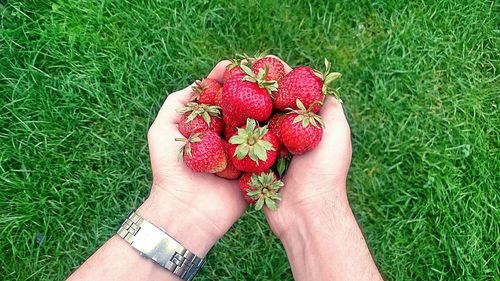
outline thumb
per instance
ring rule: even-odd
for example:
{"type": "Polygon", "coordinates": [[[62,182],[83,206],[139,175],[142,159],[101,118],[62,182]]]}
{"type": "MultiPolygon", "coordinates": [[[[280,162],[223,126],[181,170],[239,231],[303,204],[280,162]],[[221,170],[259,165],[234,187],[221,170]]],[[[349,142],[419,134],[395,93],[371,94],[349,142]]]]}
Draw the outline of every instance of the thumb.
{"type": "Polygon", "coordinates": [[[341,123],[346,122],[347,124],[347,121],[345,117],[343,109],[342,104],[339,100],[334,97],[327,95],[325,98],[319,115],[322,117],[326,124],[327,123],[341,123]]]}
{"type": "Polygon", "coordinates": [[[335,155],[337,155],[337,159],[350,159],[352,151],[351,142],[351,135],[349,125],[345,116],[342,105],[338,100],[328,95],[321,110],[320,115],[325,123],[325,127],[322,140],[317,149],[320,151],[334,151],[335,155]]]}
{"type": "Polygon", "coordinates": [[[350,136],[350,131],[348,123],[346,118],[344,112],[342,105],[339,100],[331,96],[326,96],[321,110],[319,114],[322,118],[325,124],[325,137],[328,138],[331,134],[335,133],[335,135],[341,134],[342,135],[350,136]]]}

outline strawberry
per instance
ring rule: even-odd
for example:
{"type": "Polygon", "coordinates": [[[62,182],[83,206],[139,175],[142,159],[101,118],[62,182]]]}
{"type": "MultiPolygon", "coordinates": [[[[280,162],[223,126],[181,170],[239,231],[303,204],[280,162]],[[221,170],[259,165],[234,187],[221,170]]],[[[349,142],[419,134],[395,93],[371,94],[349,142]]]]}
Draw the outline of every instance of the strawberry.
{"type": "Polygon", "coordinates": [[[279,81],[285,74],[285,69],[283,64],[279,59],[272,57],[266,57],[258,59],[253,63],[251,70],[256,74],[258,74],[260,68],[265,70],[267,65],[268,71],[268,73],[264,80],[274,80],[279,81]]]}
{"type": "Polygon", "coordinates": [[[224,146],[224,151],[226,155],[227,162],[227,166],[226,167],[223,171],[216,173],[217,176],[228,179],[232,180],[237,179],[239,178],[242,172],[237,169],[236,168],[232,163],[230,159],[231,157],[229,153],[229,148],[230,144],[226,141],[223,140],[224,146]]]}
{"type": "Polygon", "coordinates": [[[252,191],[256,190],[256,189],[250,186],[251,179],[252,175],[256,175],[253,173],[244,173],[241,177],[239,181],[239,187],[242,195],[246,202],[250,204],[255,204],[256,200],[248,196],[248,191],[252,191]]]}
{"type": "Polygon", "coordinates": [[[183,114],[178,125],[178,129],[184,137],[189,137],[193,132],[201,130],[210,130],[215,132],[220,135],[223,131],[224,125],[220,117],[220,107],[204,104],[200,104],[192,102],[189,102],[186,107],[182,107],[176,111],[183,114]]]}
{"type": "Polygon", "coordinates": [[[227,165],[226,155],[224,151],[224,145],[219,135],[212,131],[203,131],[192,134],[188,139],[184,138],[176,138],[176,141],[182,141],[186,143],[181,149],[179,155],[184,161],[187,167],[196,172],[216,173],[224,170],[227,165]]]}
{"type": "MultiPolygon", "coordinates": [[[[279,82],[278,91],[275,96],[275,106],[278,110],[283,111],[288,108],[297,109],[295,100],[300,99],[306,108],[315,102],[323,102],[324,95],[328,94],[328,86],[335,80],[341,77],[341,74],[337,72],[329,73],[330,69],[330,63],[325,59],[326,72],[321,73],[306,66],[301,66],[294,69],[283,77],[279,82]]],[[[312,110],[312,112],[316,113],[320,111],[320,106],[318,103],[312,110]]]]}
{"type": "Polygon", "coordinates": [[[215,95],[214,100],[214,104],[217,106],[221,106],[222,104],[222,86],[217,93],[215,95]]]}
{"type": "Polygon", "coordinates": [[[269,121],[268,126],[269,130],[273,132],[277,137],[279,142],[278,151],[278,156],[282,158],[287,158],[290,154],[289,152],[282,142],[281,133],[282,121],[288,116],[285,114],[278,113],[273,115],[269,121]]]}
{"type": "Polygon", "coordinates": [[[245,173],[240,179],[240,190],[245,200],[250,204],[255,204],[255,209],[260,210],[264,204],[270,209],[274,211],[277,207],[276,205],[276,201],[281,200],[281,196],[278,192],[280,188],[284,186],[283,182],[277,178],[277,176],[271,171],[265,171],[267,172],[253,173],[245,173]]]}
{"type": "Polygon", "coordinates": [[[312,108],[317,104],[314,103],[306,110],[303,103],[297,98],[296,104],[297,110],[291,110],[283,121],[282,124],[281,133],[282,141],[289,151],[294,155],[299,155],[304,153],[313,149],[318,145],[322,138],[324,123],[320,116],[312,112],[312,108]]]}
{"type": "Polygon", "coordinates": [[[262,127],[258,127],[256,121],[248,118],[246,126],[242,128],[238,128],[238,134],[231,137],[229,141],[230,145],[229,150],[232,162],[237,169],[246,172],[260,172],[269,169],[274,163],[277,157],[278,140],[274,133],[268,130],[267,126],[262,127]]]}
{"type": "Polygon", "coordinates": [[[278,155],[276,163],[276,170],[281,178],[287,167],[287,162],[291,155],[290,153],[283,143],[281,136],[281,130],[283,121],[287,116],[286,114],[276,113],[271,118],[268,123],[269,130],[273,132],[277,137],[279,142],[278,149],[278,155]]]}
{"type": "Polygon", "coordinates": [[[215,98],[217,94],[223,86],[216,80],[211,78],[206,78],[201,81],[196,81],[192,89],[195,94],[193,97],[193,100],[197,100],[199,103],[213,105],[217,105],[215,98]]]}
{"type": "Polygon", "coordinates": [[[243,126],[248,118],[254,119],[260,122],[266,121],[272,113],[273,105],[271,97],[272,91],[277,91],[277,82],[263,80],[267,75],[266,70],[260,70],[258,76],[254,74],[251,69],[244,65],[241,66],[245,74],[236,74],[230,77],[223,86],[222,101],[223,119],[226,124],[231,124],[235,126],[243,126]]]}
{"type": "Polygon", "coordinates": [[[243,62],[236,60],[238,59],[233,59],[229,65],[227,65],[223,74],[223,83],[227,83],[225,82],[232,76],[236,74],[242,74],[244,73],[242,68],[240,67],[242,63],[243,62]]]}

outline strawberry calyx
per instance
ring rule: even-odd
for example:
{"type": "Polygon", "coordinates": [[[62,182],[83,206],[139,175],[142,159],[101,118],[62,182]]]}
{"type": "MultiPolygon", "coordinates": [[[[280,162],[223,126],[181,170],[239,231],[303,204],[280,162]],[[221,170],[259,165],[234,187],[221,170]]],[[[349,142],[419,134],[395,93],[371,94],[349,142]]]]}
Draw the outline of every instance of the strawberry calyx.
{"type": "Polygon", "coordinates": [[[255,83],[261,88],[263,88],[267,90],[268,94],[272,97],[273,93],[271,92],[274,92],[278,90],[278,84],[276,80],[266,80],[269,71],[269,67],[266,63],[265,69],[259,68],[259,70],[257,74],[254,73],[248,66],[244,65],[240,66],[245,74],[246,74],[242,79],[242,81],[248,81],[254,83],[255,83]]]}
{"type": "Polygon", "coordinates": [[[240,66],[244,64],[246,65],[247,63],[252,64],[258,58],[254,57],[253,57],[245,53],[236,53],[236,57],[240,60],[240,66]]]}
{"type": "Polygon", "coordinates": [[[318,104],[322,105],[322,102],[316,101],[310,105],[308,109],[306,109],[303,103],[298,99],[296,101],[297,109],[288,108],[289,112],[287,114],[295,113],[297,115],[292,122],[292,125],[301,121],[302,127],[306,128],[310,124],[317,128],[324,127],[324,123],[321,117],[313,112],[312,113],[312,109],[318,104]]]}
{"type": "Polygon", "coordinates": [[[236,55],[242,62],[245,61],[251,64],[260,59],[265,57],[267,54],[269,50],[264,50],[263,52],[257,53],[253,56],[251,56],[245,53],[239,54],[238,52],[236,55]]]}
{"type": "Polygon", "coordinates": [[[245,64],[243,60],[245,58],[232,58],[234,59],[230,59],[230,63],[227,67],[230,69],[233,69],[234,68],[242,65],[245,64]]]}
{"type": "Polygon", "coordinates": [[[178,159],[183,159],[184,153],[184,151],[187,155],[192,156],[192,149],[191,145],[192,143],[201,142],[201,135],[204,133],[202,132],[192,134],[189,138],[175,138],[175,141],[178,141],[185,142],[185,145],[182,147],[181,148],[179,152],[178,159]]]}
{"type": "Polygon", "coordinates": [[[284,186],[284,183],[280,180],[277,179],[272,171],[267,173],[263,172],[258,175],[256,174],[252,174],[249,185],[254,189],[248,189],[247,194],[248,196],[256,201],[255,205],[255,209],[258,210],[262,209],[264,203],[270,210],[274,211],[277,209],[276,202],[277,201],[281,200],[281,196],[278,192],[280,188],[284,186]]]}
{"type": "Polygon", "coordinates": [[[238,160],[241,160],[247,156],[252,160],[258,165],[260,161],[266,161],[268,156],[267,155],[267,151],[275,151],[275,149],[271,143],[262,138],[269,132],[267,126],[257,127],[257,122],[253,119],[247,118],[246,128],[238,128],[237,134],[233,136],[229,139],[229,143],[237,145],[234,154],[238,160]]]}
{"type": "Polygon", "coordinates": [[[176,110],[178,113],[185,114],[190,112],[186,120],[187,124],[196,118],[196,117],[201,116],[208,126],[210,126],[211,120],[211,116],[213,117],[220,118],[221,113],[220,111],[222,107],[205,104],[201,104],[194,102],[188,102],[186,106],[176,110]]]}
{"type": "Polygon", "coordinates": [[[331,90],[328,88],[330,84],[334,81],[338,79],[342,76],[342,74],[338,72],[331,72],[330,74],[331,65],[329,61],[325,58],[324,61],[325,66],[325,70],[323,73],[316,70],[314,70],[314,74],[318,77],[323,81],[322,92],[325,95],[331,94],[338,98],[338,94],[335,90],[331,90]]]}
{"type": "Polygon", "coordinates": [[[194,85],[191,87],[193,91],[195,94],[192,99],[193,100],[197,99],[202,92],[207,89],[207,85],[205,85],[202,81],[198,80],[196,80],[194,85]]]}

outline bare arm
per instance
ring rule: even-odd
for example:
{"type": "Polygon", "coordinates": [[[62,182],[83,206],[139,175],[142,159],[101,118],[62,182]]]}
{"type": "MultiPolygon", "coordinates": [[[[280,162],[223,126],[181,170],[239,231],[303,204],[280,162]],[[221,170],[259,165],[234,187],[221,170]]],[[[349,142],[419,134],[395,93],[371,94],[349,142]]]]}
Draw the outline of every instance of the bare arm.
{"type": "Polygon", "coordinates": [[[349,206],[346,193],[346,180],[351,158],[350,130],[344,115],[341,104],[331,97],[327,97],[321,113],[326,125],[322,142],[317,148],[303,155],[294,157],[284,180],[285,186],[282,191],[282,200],[280,206],[276,212],[265,211],[268,221],[273,231],[280,239],[288,256],[295,280],[383,280],[371,256],[364,238],[349,206]]]}
{"type": "Polygon", "coordinates": [[[294,223],[287,232],[283,233],[280,238],[288,256],[295,280],[382,280],[380,275],[367,247],[366,243],[347,202],[346,197],[329,194],[320,210],[306,214],[297,215],[294,223]]]}
{"type": "MultiPolygon", "coordinates": [[[[196,255],[203,258],[216,241],[222,236],[241,215],[247,206],[240,194],[237,181],[229,181],[210,174],[194,173],[183,164],[177,160],[178,151],[183,144],[173,139],[183,136],[178,132],[177,125],[181,116],[174,111],[185,104],[191,98],[191,87],[182,90],[169,95],[149,131],[148,142],[153,174],[153,184],[149,198],[138,209],[136,213],[157,226],[165,229],[167,233],[196,255]]],[[[138,252],[115,234],[68,279],[71,280],[181,280],[151,260],[141,257],[138,252]]],[[[224,61],[219,63],[208,76],[221,81],[223,72],[229,61],[224,61]]]]}
{"type": "MultiPolygon", "coordinates": [[[[76,271],[68,280],[180,280],[151,260],[141,257],[137,251],[116,234],[110,239],[76,271]]],[[[179,219],[179,213],[173,208],[165,207],[169,205],[172,207],[177,203],[173,201],[155,202],[157,200],[150,198],[135,212],[154,224],[167,230],[167,232],[184,246],[200,257],[204,257],[209,250],[215,243],[218,239],[217,235],[209,225],[200,225],[202,218],[193,213],[183,215],[182,219],[179,219]]],[[[178,206],[178,208],[186,208],[183,206],[178,206]]]]}

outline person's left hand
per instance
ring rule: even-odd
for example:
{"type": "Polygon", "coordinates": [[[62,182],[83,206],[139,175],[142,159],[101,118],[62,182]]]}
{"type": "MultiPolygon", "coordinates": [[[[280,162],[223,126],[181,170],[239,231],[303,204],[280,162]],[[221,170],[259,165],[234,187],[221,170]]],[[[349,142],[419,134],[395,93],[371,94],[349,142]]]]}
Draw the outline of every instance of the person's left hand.
{"type": "MultiPolygon", "coordinates": [[[[153,183],[150,195],[146,201],[138,210],[139,214],[166,229],[166,232],[197,255],[204,255],[219,238],[224,235],[245,210],[247,206],[240,193],[238,186],[238,181],[230,181],[211,174],[192,172],[182,161],[177,159],[179,151],[185,143],[174,140],[183,136],[178,132],[178,126],[181,116],[175,109],[185,106],[192,96],[191,86],[184,89],[169,95],[158,114],[148,133],[148,140],[153,177],[153,183]]],[[[222,81],[223,71],[230,61],[220,61],[207,77],[222,81]]]]}

